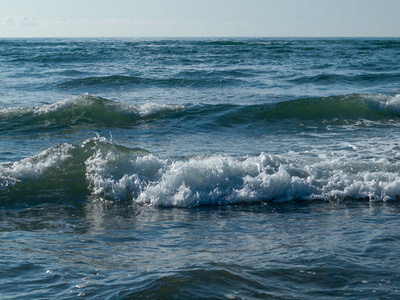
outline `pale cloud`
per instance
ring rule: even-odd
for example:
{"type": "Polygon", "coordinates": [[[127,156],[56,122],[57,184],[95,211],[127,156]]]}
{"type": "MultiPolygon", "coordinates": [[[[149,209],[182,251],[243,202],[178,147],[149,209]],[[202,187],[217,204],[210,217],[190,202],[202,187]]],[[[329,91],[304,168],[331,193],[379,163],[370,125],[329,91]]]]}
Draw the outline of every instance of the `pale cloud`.
{"type": "Polygon", "coordinates": [[[17,17],[10,17],[8,16],[1,19],[0,23],[2,26],[17,27],[33,26],[37,26],[40,25],[40,22],[39,22],[34,19],[23,16],[17,17]]]}
{"type": "Polygon", "coordinates": [[[19,26],[39,26],[62,25],[96,25],[100,26],[115,25],[137,25],[152,26],[156,25],[158,26],[175,24],[177,20],[161,21],[155,21],[143,19],[136,19],[138,18],[130,19],[95,19],[91,18],[81,19],[71,19],[59,18],[51,19],[37,20],[23,16],[18,17],[4,17],[0,19],[0,24],[3,26],[8,26],[12,27],[19,26]]]}
{"type": "Polygon", "coordinates": [[[79,19],[57,18],[39,20],[22,16],[20,17],[4,17],[0,19],[0,36],[6,37],[9,36],[53,36],[64,37],[68,36],[81,37],[112,36],[136,36],[155,35],[157,30],[164,29],[176,26],[176,20],[158,21],[135,18],[130,19],[126,18],[117,18],[99,19],[91,18],[79,19]]]}
{"type": "Polygon", "coordinates": [[[106,0],[67,1],[57,0],[0,0],[0,37],[118,37],[125,37],[220,36],[400,36],[400,19],[398,15],[400,7],[400,0],[284,0],[207,0],[197,1],[175,0],[153,0],[155,1],[123,0],[112,1],[106,0]]]}

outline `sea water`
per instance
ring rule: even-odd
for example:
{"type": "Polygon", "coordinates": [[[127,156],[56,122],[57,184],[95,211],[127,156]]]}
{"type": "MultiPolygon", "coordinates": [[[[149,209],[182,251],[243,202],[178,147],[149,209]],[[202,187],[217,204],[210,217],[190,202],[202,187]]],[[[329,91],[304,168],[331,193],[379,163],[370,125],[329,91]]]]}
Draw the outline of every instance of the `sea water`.
{"type": "Polygon", "coordinates": [[[400,176],[400,39],[390,38],[314,38],[122,39],[0,39],[0,299],[67,299],[81,297],[91,299],[270,299],[395,299],[400,297],[399,218],[400,176]]]}

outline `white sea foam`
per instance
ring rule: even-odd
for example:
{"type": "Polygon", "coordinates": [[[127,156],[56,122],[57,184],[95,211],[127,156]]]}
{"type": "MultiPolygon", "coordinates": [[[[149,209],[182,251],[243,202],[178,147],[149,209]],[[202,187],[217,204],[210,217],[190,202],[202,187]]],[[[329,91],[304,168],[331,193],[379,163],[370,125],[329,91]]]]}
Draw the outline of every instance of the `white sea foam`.
{"type": "Polygon", "coordinates": [[[392,97],[386,101],[385,105],[389,111],[399,114],[400,114],[400,94],[393,97],[392,97]]]}
{"type": "Polygon", "coordinates": [[[72,110],[76,108],[80,108],[85,109],[86,107],[89,112],[94,109],[98,109],[100,108],[124,115],[136,116],[140,118],[155,115],[166,112],[171,112],[181,110],[186,107],[182,105],[174,105],[155,103],[151,102],[139,105],[133,105],[109,100],[85,93],[85,94],[79,96],[71,97],[65,99],[51,104],[44,104],[33,107],[15,107],[0,109],[0,118],[7,118],[15,116],[20,116],[29,114],[38,115],[45,115],[51,113],[72,110]]]}
{"type": "Polygon", "coordinates": [[[399,114],[400,112],[400,95],[397,95],[393,97],[392,96],[384,95],[362,95],[362,97],[370,107],[385,113],[394,113],[399,114]]]}
{"type": "Polygon", "coordinates": [[[0,190],[12,188],[15,184],[33,181],[38,183],[43,190],[55,188],[64,189],[84,188],[81,193],[89,192],[105,199],[122,200],[145,205],[189,207],[203,205],[219,205],[267,201],[322,200],[344,199],[349,198],[382,201],[397,199],[400,195],[400,164],[397,159],[390,159],[390,149],[379,155],[369,157],[352,147],[332,153],[324,152],[304,154],[290,152],[283,156],[263,153],[257,156],[236,157],[227,155],[218,155],[194,157],[183,159],[162,159],[144,150],[128,148],[111,144],[101,137],[87,140],[80,148],[66,143],[49,149],[37,155],[17,162],[0,164],[0,190]],[[86,177],[86,182],[73,183],[86,177]]]}
{"type": "Polygon", "coordinates": [[[117,111],[118,111],[123,114],[131,114],[137,115],[141,117],[146,117],[165,112],[169,112],[176,111],[186,108],[184,106],[180,105],[171,105],[165,104],[153,103],[149,102],[151,103],[146,103],[142,105],[138,105],[120,104],[118,108],[117,106],[117,111]]]}
{"type": "Polygon", "coordinates": [[[46,114],[52,112],[65,110],[73,108],[78,106],[89,105],[93,103],[97,100],[102,98],[95,97],[88,94],[84,94],[80,96],[70,97],[65,99],[51,104],[44,104],[33,107],[13,107],[0,110],[0,115],[8,117],[28,114],[41,115],[46,114]]]}
{"type": "Polygon", "coordinates": [[[144,155],[140,152],[134,151],[119,151],[111,146],[105,147],[103,143],[103,147],[99,147],[93,155],[85,161],[86,169],[86,175],[93,193],[94,194],[102,194],[115,199],[124,199],[133,197],[142,191],[146,186],[150,180],[155,180],[158,172],[164,166],[164,162],[153,155],[144,155]]]}
{"type": "Polygon", "coordinates": [[[0,119],[8,119],[6,118],[16,117],[27,114],[32,112],[32,109],[30,108],[18,107],[8,107],[10,108],[6,108],[0,109],[0,119]]]}
{"type": "Polygon", "coordinates": [[[64,144],[48,149],[34,156],[26,158],[16,162],[0,164],[0,188],[2,188],[14,185],[19,182],[28,181],[38,181],[43,175],[46,172],[50,169],[56,169],[67,159],[71,157],[70,150],[74,148],[74,146],[67,144],[64,144]]]}
{"type": "Polygon", "coordinates": [[[83,94],[85,95],[68,98],[52,104],[46,104],[39,106],[33,108],[33,112],[36,114],[45,114],[51,112],[63,110],[70,109],[79,105],[81,105],[85,102],[89,103],[92,102],[93,98],[87,94],[83,94]]]}
{"type": "Polygon", "coordinates": [[[119,157],[117,163],[114,158],[97,155],[87,161],[88,169],[87,178],[91,182],[93,194],[101,194],[115,199],[130,198],[137,203],[159,206],[179,206],[220,205],[242,202],[258,202],[267,200],[284,201],[321,199],[326,200],[351,198],[377,200],[394,200],[400,195],[400,182],[396,167],[393,163],[385,160],[376,160],[360,161],[356,158],[338,157],[322,155],[318,157],[303,157],[295,154],[285,158],[263,153],[258,156],[240,159],[228,156],[220,156],[200,157],[174,161],[161,160],[150,154],[132,159],[119,157]],[[119,175],[114,171],[116,166],[120,173],[119,175]]]}

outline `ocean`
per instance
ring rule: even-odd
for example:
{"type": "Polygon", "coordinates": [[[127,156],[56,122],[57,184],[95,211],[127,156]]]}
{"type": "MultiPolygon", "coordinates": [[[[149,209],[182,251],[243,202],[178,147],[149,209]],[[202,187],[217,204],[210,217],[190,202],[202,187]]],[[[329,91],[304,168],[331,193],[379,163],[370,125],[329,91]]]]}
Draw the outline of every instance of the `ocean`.
{"type": "Polygon", "coordinates": [[[400,299],[400,101],[400,38],[148,38],[24,39],[0,39],[0,299],[400,299]]]}

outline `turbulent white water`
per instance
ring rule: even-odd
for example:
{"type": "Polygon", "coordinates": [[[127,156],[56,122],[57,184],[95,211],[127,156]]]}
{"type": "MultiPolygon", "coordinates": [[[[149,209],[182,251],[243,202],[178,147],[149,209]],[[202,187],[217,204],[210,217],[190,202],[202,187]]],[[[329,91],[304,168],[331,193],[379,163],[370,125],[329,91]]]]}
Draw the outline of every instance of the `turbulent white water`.
{"type": "Polygon", "coordinates": [[[303,154],[292,152],[282,155],[262,153],[257,156],[249,156],[237,157],[226,155],[199,156],[180,159],[162,159],[144,150],[127,148],[112,144],[104,138],[98,137],[85,142],[80,146],[65,144],[49,149],[35,156],[17,162],[0,164],[1,184],[3,193],[35,183],[45,193],[51,192],[54,188],[65,189],[66,181],[74,182],[85,178],[86,183],[81,183],[83,195],[86,190],[107,200],[126,201],[157,206],[178,206],[187,207],[203,205],[221,205],[246,202],[310,200],[366,199],[383,201],[396,199],[400,196],[399,161],[380,157],[365,157],[353,149],[329,154],[303,154]],[[53,182],[49,187],[45,184],[49,182],[53,182]]]}

